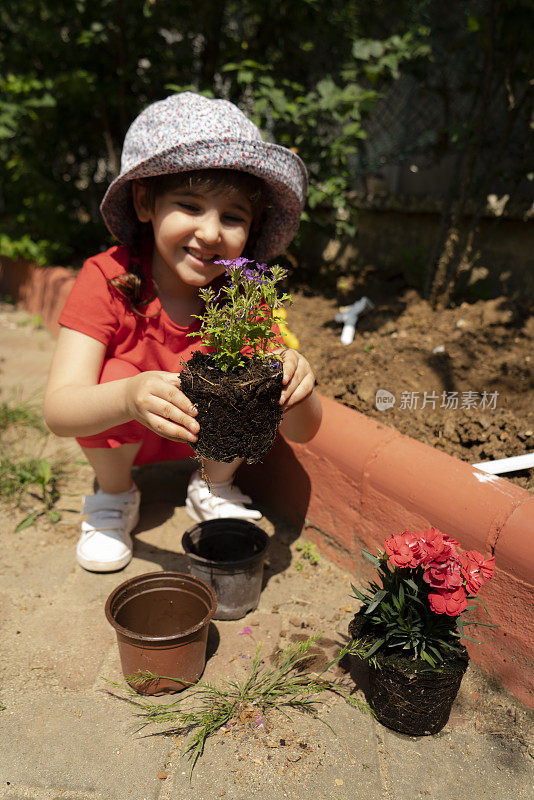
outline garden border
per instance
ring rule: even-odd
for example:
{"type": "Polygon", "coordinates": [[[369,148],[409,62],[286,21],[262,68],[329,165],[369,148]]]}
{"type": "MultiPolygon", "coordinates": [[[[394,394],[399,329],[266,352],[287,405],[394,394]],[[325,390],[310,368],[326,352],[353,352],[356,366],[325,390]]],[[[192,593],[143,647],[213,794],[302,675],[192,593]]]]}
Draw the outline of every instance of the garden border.
{"type": "MultiPolygon", "coordinates": [[[[467,463],[428,446],[335,401],[321,396],[324,423],[312,443],[290,444],[280,436],[263,463],[243,468],[242,487],[257,494],[276,512],[299,527],[333,561],[348,570],[362,575],[361,547],[375,551],[387,537],[406,528],[421,529],[433,525],[461,541],[462,547],[496,555],[495,578],[485,586],[482,595],[498,628],[481,628],[481,643],[468,646],[473,660],[524,703],[534,708],[534,640],[532,620],[534,593],[534,496],[507,480],[486,474],[467,463]]],[[[42,268],[27,262],[1,258],[0,263],[0,292],[38,316],[54,335],[58,330],[57,319],[76,276],[73,271],[60,267],[42,268]]]]}

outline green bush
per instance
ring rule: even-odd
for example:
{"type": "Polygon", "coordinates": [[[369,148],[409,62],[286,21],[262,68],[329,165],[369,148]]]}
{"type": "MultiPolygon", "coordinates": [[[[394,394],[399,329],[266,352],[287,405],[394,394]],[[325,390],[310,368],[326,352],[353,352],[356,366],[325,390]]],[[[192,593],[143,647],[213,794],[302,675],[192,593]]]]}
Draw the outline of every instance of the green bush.
{"type": "MultiPolygon", "coordinates": [[[[297,150],[309,168],[311,181],[305,225],[329,223],[332,231],[354,233],[348,211],[347,190],[353,181],[351,164],[364,133],[361,122],[379,96],[378,81],[395,78],[403,61],[424,53],[424,47],[401,18],[397,25],[402,34],[365,38],[365,20],[376,4],[344,0],[307,0],[277,5],[276,14],[268,0],[207,0],[203,3],[147,0],[142,6],[105,0],[25,0],[24,4],[6,0],[0,8],[0,187],[6,209],[0,217],[0,254],[19,255],[45,263],[81,259],[89,253],[109,245],[109,236],[99,215],[99,205],[106,187],[119,171],[121,145],[130,122],[148,103],[185,88],[231,99],[258,123],[268,137],[297,150]]],[[[387,14],[395,6],[382,0],[378,3],[387,14]]]]}

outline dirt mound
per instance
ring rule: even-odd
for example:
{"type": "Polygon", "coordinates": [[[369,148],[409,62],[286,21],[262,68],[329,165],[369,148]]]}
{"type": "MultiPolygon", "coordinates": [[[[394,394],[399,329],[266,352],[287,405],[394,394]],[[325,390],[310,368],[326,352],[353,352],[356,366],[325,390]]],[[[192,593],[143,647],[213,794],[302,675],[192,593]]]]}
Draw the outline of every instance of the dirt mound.
{"type": "MultiPolygon", "coordinates": [[[[345,302],[352,302],[365,294],[376,306],[359,319],[354,342],[346,347],[340,343],[341,325],[333,320],[340,306],[340,297],[328,299],[305,290],[293,292],[294,304],[288,311],[288,327],[300,338],[300,349],[311,362],[317,377],[319,391],[412,437],[471,463],[534,452],[533,352],[534,318],[531,311],[512,305],[505,297],[462,304],[454,308],[436,311],[414,290],[382,285],[374,275],[367,274],[353,287],[345,302]],[[381,389],[391,394],[382,411],[376,407],[376,392],[381,389]]],[[[534,470],[525,470],[504,476],[530,491],[534,491],[534,470]]]]}

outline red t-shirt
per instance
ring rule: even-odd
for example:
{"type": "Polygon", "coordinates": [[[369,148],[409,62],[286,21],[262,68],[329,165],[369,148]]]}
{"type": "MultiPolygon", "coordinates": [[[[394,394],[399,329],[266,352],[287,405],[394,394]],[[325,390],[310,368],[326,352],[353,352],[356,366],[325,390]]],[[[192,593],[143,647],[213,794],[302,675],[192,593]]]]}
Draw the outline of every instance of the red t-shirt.
{"type": "MultiPolygon", "coordinates": [[[[59,317],[60,324],[88,335],[106,345],[105,361],[111,358],[118,358],[128,362],[141,371],[156,370],[179,372],[195,350],[209,351],[196,337],[188,338],[186,334],[199,331],[201,321],[193,318],[189,326],[182,327],[174,323],[166,313],[157,297],[141,309],[146,316],[141,317],[130,309],[127,300],[108,284],[108,280],[129,272],[130,254],[127,246],[115,246],[85,261],[59,317]]],[[[148,296],[152,294],[150,274],[151,251],[145,247],[142,259],[142,265],[149,279],[148,296]]]]}

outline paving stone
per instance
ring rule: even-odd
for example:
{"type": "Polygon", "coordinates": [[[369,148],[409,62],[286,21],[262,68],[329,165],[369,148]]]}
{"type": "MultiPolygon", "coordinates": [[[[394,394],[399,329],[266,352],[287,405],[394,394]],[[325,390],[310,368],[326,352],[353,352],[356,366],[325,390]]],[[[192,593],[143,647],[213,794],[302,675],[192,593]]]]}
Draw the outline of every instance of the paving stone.
{"type": "Polygon", "coordinates": [[[37,529],[27,529],[19,534],[14,534],[9,523],[3,520],[0,541],[0,580],[2,591],[17,599],[22,604],[32,600],[39,594],[51,594],[58,591],[75,567],[74,544],[63,539],[61,530],[57,526],[51,531],[43,532],[37,529]]]}
{"type": "Polygon", "coordinates": [[[3,800],[105,800],[104,796],[100,793],[73,792],[69,790],[65,791],[53,789],[44,789],[33,787],[19,786],[17,787],[9,787],[4,790],[0,789],[0,797],[3,800]]]}
{"type": "Polygon", "coordinates": [[[129,705],[119,702],[104,691],[78,692],[38,692],[34,690],[30,696],[21,696],[16,709],[9,708],[1,713],[0,748],[2,755],[0,766],[0,786],[6,787],[9,781],[11,793],[17,798],[17,786],[53,789],[51,797],[62,797],[61,792],[82,793],[81,797],[101,797],[107,800],[151,800],[156,799],[162,784],[156,775],[164,765],[169,746],[164,738],[135,733],[137,725],[129,705]]]}
{"type": "Polygon", "coordinates": [[[66,689],[77,689],[92,686],[98,673],[100,664],[106,652],[115,639],[115,634],[105,619],[101,603],[94,603],[84,607],[68,610],[56,605],[45,608],[39,613],[32,615],[30,623],[30,631],[38,631],[38,636],[32,636],[31,649],[27,656],[34,670],[39,668],[50,671],[57,678],[59,685],[66,689]]]}
{"type": "Polygon", "coordinates": [[[531,760],[520,743],[496,736],[479,734],[471,729],[459,729],[445,730],[436,736],[418,737],[409,737],[398,734],[380,726],[379,733],[379,749],[385,781],[392,800],[471,800],[475,796],[481,800],[531,800],[533,793],[534,772],[531,760]]]}
{"type": "Polygon", "coordinates": [[[162,791],[161,800],[176,800],[186,797],[190,800],[248,800],[253,797],[289,798],[299,800],[311,797],[318,800],[377,800],[383,796],[373,723],[370,717],[349,707],[341,700],[335,698],[324,712],[322,719],[334,728],[335,733],[319,721],[296,712],[291,712],[292,725],[280,723],[272,736],[259,736],[260,742],[251,736],[242,739],[218,736],[208,744],[204,757],[197,763],[190,783],[188,775],[189,766],[185,759],[173,761],[173,776],[162,791]],[[279,734],[288,731],[285,739],[279,734]]]}
{"type": "Polygon", "coordinates": [[[180,507],[176,508],[169,502],[148,502],[142,505],[140,522],[134,540],[134,557],[143,567],[143,571],[148,572],[160,569],[181,572],[188,572],[188,561],[183,552],[181,541],[183,534],[193,524],[185,509],[180,507]]]}
{"type": "Polygon", "coordinates": [[[239,620],[230,621],[216,620],[212,621],[208,646],[209,659],[206,665],[202,680],[210,682],[227,679],[237,680],[242,678],[249,672],[257,648],[261,648],[261,658],[268,661],[278,649],[281,622],[279,616],[256,611],[239,620]]]}

